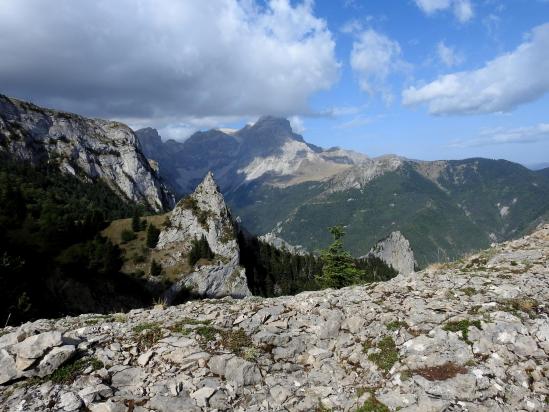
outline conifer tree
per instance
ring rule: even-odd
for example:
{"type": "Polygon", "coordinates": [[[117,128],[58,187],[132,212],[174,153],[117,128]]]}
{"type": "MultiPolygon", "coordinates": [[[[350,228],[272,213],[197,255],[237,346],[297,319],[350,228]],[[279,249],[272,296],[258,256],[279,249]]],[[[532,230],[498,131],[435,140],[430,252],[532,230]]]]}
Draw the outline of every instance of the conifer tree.
{"type": "Polygon", "coordinates": [[[148,227],[147,231],[146,242],[147,247],[151,248],[155,248],[158,242],[160,233],[160,230],[157,228],[151,223],[148,227]]]}
{"type": "Polygon", "coordinates": [[[343,248],[343,237],[345,233],[342,226],[336,226],[328,228],[333,237],[333,242],[328,248],[321,251],[321,260],[323,265],[321,274],[318,278],[319,284],[325,288],[339,288],[348,286],[359,281],[362,272],[356,268],[354,260],[350,253],[343,248]]]}
{"type": "Polygon", "coordinates": [[[132,228],[133,232],[138,232],[142,230],[142,224],[139,211],[137,210],[136,210],[133,215],[132,220],[132,228]]]}

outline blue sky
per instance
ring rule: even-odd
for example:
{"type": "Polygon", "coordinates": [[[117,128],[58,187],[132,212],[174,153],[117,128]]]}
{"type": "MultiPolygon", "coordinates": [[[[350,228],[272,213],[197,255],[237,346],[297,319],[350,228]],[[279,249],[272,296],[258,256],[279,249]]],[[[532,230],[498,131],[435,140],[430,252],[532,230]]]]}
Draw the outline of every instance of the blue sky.
{"type": "Polygon", "coordinates": [[[55,14],[44,0],[0,1],[0,93],[83,115],[120,120],[135,128],[149,126],[158,128],[163,138],[184,139],[196,130],[218,127],[240,127],[264,114],[288,117],[309,142],[326,147],[338,145],[374,156],[390,153],[418,159],[452,159],[479,156],[512,160],[528,164],[549,162],[549,0],[138,0],[55,1],[55,14]]]}
{"type": "MultiPolygon", "coordinates": [[[[385,1],[358,1],[317,1],[315,10],[327,23],[336,40],[336,55],[342,65],[340,81],[331,89],[317,94],[310,101],[317,111],[330,106],[353,107],[361,112],[335,118],[303,118],[306,138],[317,144],[327,146],[336,144],[374,155],[397,153],[408,157],[425,159],[458,158],[478,156],[509,159],[529,163],[549,161],[549,132],[527,143],[474,142],[489,131],[498,130],[502,132],[522,128],[526,129],[548,122],[549,98],[545,95],[510,110],[476,114],[449,114],[431,115],[425,106],[409,107],[402,105],[401,91],[411,85],[431,82],[439,76],[455,72],[476,70],[485,66],[487,62],[516,49],[532,29],[549,21],[549,2],[530,0],[484,1],[471,1],[472,16],[461,22],[451,7],[428,14],[413,1],[391,2],[395,6],[389,7],[385,1]],[[344,32],[352,22],[363,30],[372,29],[399,44],[401,52],[399,57],[409,65],[403,69],[388,75],[384,84],[394,96],[389,103],[378,93],[369,93],[359,88],[357,75],[348,61],[357,35],[344,32]],[[452,50],[446,54],[442,50],[452,50]]],[[[549,48],[545,57],[549,60],[549,48]]]]}

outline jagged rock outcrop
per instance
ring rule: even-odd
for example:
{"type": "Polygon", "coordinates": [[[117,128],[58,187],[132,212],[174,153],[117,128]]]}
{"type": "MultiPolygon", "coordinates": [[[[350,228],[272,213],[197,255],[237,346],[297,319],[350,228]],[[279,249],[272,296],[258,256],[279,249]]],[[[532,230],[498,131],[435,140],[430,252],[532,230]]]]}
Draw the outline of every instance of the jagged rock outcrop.
{"type": "Polygon", "coordinates": [[[402,234],[400,231],[394,231],[388,236],[377,243],[364,258],[370,256],[374,256],[382,260],[386,263],[391,266],[401,274],[408,274],[413,273],[417,264],[415,260],[413,252],[409,242],[402,234]]]}
{"type": "Polygon", "coordinates": [[[190,274],[177,283],[167,292],[166,297],[169,301],[184,287],[191,288],[193,292],[205,297],[221,297],[225,296],[242,297],[251,295],[247,285],[245,270],[239,266],[240,254],[237,238],[237,227],[213,177],[213,173],[209,172],[193,193],[179,202],[169,216],[169,221],[160,234],[156,250],[165,251],[167,256],[162,263],[167,266],[175,265],[190,252],[193,239],[199,239],[204,235],[215,257],[215,263],[199,266],[190,274]]]}
{"type": "Polygon", "coordinates": [[[22,386],[8,377],[0,388],[0,403],[5,411],[46,410],[74,411],[84,407],[93,412],[137,410],[142,411],[261,411],[272,410],[309,411],[321,408],[337,411],[363,410],[418,411],[542,411],[547,409],[549,376],[549,224],[531,235],[500,245],[456,263],[434,266],[416,274],[400,275],[389,281],[370,285],[303,293],[296,296],[270,299],[253,298],[192,301],[184,305],[111,315],[85,315],[55,320],[41,320],[15,328],[0,329],[0,352],[5,355],[21,333],[58,333],[77,348],[74,360],[59,369],[56,375],[33,380],[22,386]]]}
{"type": "Polygon", "coordinates": [[[280,250],[284,250],[297,255],[306,255],[307,251],[299,245],[295,246],[290,244],[284,240],[277,236],[272,232],[259,236],[257,239],[272,246],[280,250]]]}
{"type": "Polygon", "coordinates": [[[0,153],[16,159],[28,161],[34,164],[45,162],[58,165],[61,171],[91,181],[102,179],[112,189],[123,198],[142,203],[157,211],[171,208],[174,204],[174,198],[141,151],[138,140],[130,128],[121,123],[96,119],[89,119],[73,114],[42,108],[35,105],[0,95],[0,153]]]}

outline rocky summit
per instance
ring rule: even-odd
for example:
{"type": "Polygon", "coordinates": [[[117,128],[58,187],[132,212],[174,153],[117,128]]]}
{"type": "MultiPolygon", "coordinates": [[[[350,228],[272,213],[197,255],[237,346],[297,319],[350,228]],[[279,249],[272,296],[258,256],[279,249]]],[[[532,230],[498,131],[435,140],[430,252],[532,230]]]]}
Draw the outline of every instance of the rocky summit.
{"type": "Polygon", "coordinates": [[[5,411],[197,411],[204,410],[268,411],[277,410],[300,411],[328,410],[393,411],[542,411],[548,409],[549,385],[549,225],[544,225],[527,237],[494,246],[490,249],[450,264],[432,266],[423,271],[399,276],[386,282],[341,289],[302,293],[296,296],[270,299],[254,298],[193,301],[179,306],[134,310],[126,314],[98,315],[90,314],[54,320],[42,320],[0,330],[0,403],[5,411]]]}

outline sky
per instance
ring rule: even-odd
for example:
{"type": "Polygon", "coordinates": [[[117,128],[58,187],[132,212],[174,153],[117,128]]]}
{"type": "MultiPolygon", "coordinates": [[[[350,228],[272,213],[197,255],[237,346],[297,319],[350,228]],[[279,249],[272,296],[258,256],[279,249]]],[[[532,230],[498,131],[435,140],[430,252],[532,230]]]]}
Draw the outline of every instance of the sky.
{"type": "Polygon", "coordinates": [[[549,0],[133,0],[0,0],[0,93],[50,107],[90,116],[119,120],[135,128],[150,126],[158,129],[163,138],[186,139],[193,131],[219,127],[241,127],[266,114],[287,117],[308,142],[325,147],[338,146],[376,156],[390,153],[425,160],[477,157],[502,158],[527,164],[549,162],[549,0]]]}

